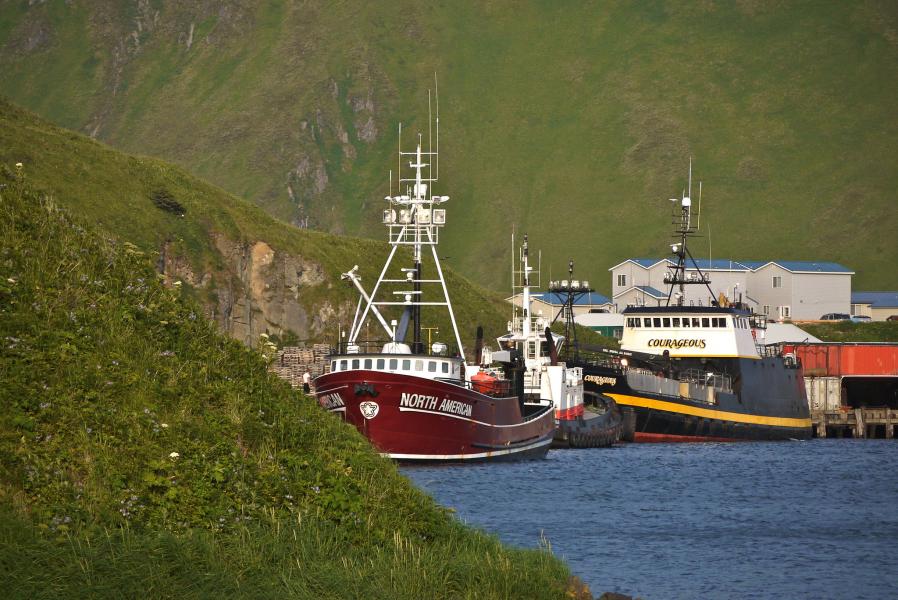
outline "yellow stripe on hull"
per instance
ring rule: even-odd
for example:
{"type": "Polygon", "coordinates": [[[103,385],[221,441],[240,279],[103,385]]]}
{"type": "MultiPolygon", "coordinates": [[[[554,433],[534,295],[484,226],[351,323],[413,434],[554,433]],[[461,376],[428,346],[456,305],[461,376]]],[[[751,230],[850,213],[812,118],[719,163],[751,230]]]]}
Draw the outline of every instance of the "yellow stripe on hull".
{"type": "Polygon", "coordinates": [[[614,393],[606,393],[606,395],[614,399],[620,406],[635,406],[700,417],[744,423],[795,428],[808,428],[812,426],[811,418],[791,418],[754,415],[702,408],[665,401],[614,393]]]}

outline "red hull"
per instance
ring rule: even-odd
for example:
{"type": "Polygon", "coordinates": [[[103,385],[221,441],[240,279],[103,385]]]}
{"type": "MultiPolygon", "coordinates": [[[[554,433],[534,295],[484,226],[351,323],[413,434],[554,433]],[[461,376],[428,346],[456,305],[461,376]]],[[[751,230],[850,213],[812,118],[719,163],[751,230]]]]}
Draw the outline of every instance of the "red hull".
{"type": "Polygon", "coordinates": [[[369,370],[349,370],[322,375],[315,380],[316,396],[322,407],[329,411],[342,413],[346,421],[354,425],[381,452],[395,459],[413,461],[453,461],[513,459],[545,455],[552,441],[554,430],[554,418],[551,406],[534,409],[531,414],[522,417],[520,405],[516,397],[494,398],[457,385],[409,375],[369,370]]]}

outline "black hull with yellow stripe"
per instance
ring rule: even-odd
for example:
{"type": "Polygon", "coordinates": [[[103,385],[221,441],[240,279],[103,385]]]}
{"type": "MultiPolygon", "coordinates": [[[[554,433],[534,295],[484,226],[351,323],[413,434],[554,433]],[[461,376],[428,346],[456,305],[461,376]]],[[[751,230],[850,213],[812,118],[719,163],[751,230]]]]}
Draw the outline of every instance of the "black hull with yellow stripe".
{"type": "Polygon", "coordinates": [[[610,396],[624,412],[631,411],[635,418],[632,442],[671,442],[809,439],[812,434],[811,423],[801,370],[778,356],[755,359],[731,358],[673,359],[673,373],[621,366],[619,362],[604,360],[576,361],[584,370],[585,390],[610,396]],[[706,369],[712,363],[715,371],[727,374],[733,383],[731,389],[723,390],[700,386],[684,386],[676,376],[676,372],[706,369]]]}

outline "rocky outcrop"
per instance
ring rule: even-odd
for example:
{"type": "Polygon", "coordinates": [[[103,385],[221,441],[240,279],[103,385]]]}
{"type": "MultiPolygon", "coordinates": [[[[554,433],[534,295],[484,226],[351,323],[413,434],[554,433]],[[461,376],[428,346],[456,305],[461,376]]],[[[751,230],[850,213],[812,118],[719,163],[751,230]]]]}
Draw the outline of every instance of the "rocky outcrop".
{"type": "Polygon", "coordinates": [[[193,287],[205,304],[207,315],[232,337],[250,346],[256,345],[262,333],[281,335],[290,332],[302,340],[321,340],[336,319],[352,310],[349,303],[339,303],[327,298],[331,283],[320,264],[302,257],[276,250],[264,241],[239,242],[220,235],[213,239],[224,268],[199,270],[168,241],[160,249],[157,267],[171,286],[178,280],[193,287]]]}

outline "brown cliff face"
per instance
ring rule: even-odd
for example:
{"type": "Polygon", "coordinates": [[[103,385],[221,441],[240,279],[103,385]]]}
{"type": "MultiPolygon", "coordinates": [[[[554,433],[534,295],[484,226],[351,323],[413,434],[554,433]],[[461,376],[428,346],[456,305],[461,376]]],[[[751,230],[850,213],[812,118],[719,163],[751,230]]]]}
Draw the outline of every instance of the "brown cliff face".
{"type": "Polygon", "coordinates": [[[219,235],[214,237],[214,246],[220,255],[223,268],[196,271],[189,260],[176,252],[171,243],[167,242],[162,246],[157,266],[169,285],[178,280],[194,288],[203,302],[207,315],[232,337],[250,346],[256,345],[262,333],[281,335],[290,332],[302,340],[322,340],[334,329],[339,318],[351,310],[350,303],[328,299],[332,284],[321,265],[313,261],[276,250],[264,241],[238,242],[219,235]]]}

